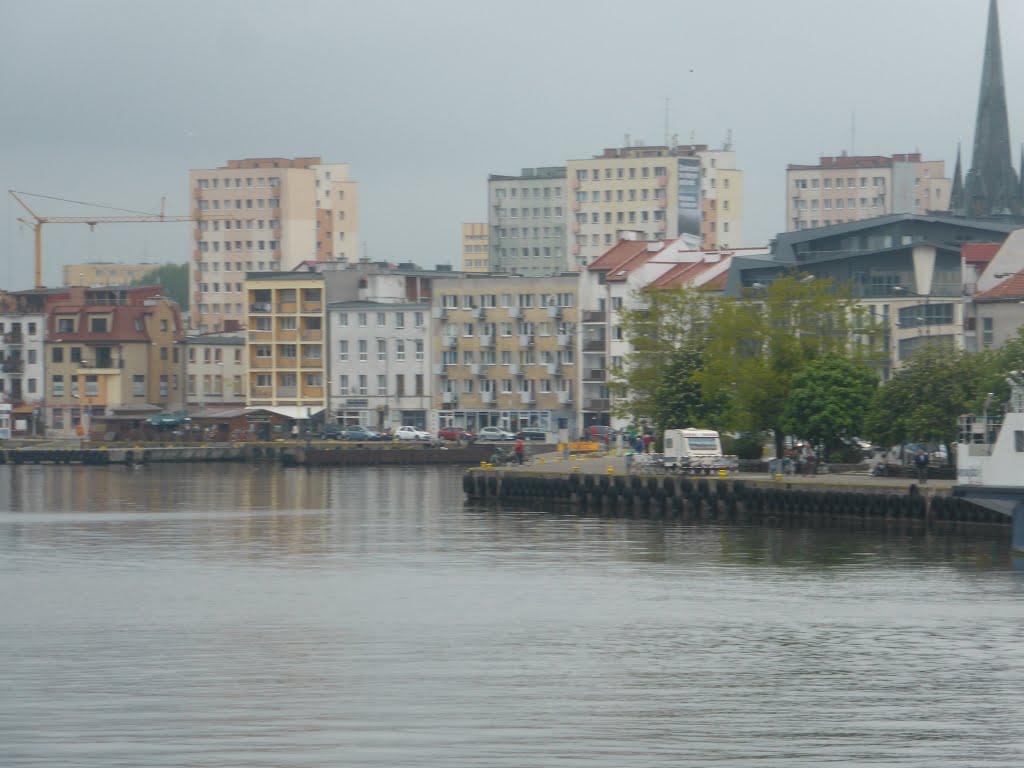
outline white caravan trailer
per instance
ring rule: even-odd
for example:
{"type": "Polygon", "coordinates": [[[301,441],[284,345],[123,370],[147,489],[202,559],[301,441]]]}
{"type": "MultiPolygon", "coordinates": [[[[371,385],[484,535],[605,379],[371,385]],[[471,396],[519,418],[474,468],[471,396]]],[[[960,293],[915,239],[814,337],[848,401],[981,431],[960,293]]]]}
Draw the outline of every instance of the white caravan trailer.
{"type": "Polygon", "coordinates": [[[663,466],[667,469],[687,469],[707,472],[722,467],[724,462],[719,433],[717,431],[691,428],[666,430],[663,436],[663,466]]]}

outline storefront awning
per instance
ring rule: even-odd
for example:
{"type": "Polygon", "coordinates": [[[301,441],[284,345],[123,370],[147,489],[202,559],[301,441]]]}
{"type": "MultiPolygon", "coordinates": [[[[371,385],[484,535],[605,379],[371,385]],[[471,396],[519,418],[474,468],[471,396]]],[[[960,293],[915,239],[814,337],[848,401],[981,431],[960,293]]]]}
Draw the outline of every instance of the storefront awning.
{"type": "Polygon", "coordinates": [[[246,412],[253,413],[261,411],[276,414],[290,419],[301,420],[316,416],[323,412],[324,408],[315,406],[261,406],[259,407],[250,407],[246,408],[246,412]]]}

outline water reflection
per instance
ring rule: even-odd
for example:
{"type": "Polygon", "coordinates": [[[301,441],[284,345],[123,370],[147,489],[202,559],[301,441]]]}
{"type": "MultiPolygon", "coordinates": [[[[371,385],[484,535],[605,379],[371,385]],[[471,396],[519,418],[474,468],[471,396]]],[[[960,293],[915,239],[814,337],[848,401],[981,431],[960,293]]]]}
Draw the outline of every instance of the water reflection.
{"type": "Polygon", "coordinates": [[[464,504],[458,470],[440,468],[314,469],[212,465],[144,469],[0,466],[0,766],[111,766],[621,766],[1018,765],[1024,736],[1019,692],[1024,682],[1024,646],[1019,642],[1024,576],[1012,570],[1004,534],[887,525],[754,526],[631,520],[464,504]]]}

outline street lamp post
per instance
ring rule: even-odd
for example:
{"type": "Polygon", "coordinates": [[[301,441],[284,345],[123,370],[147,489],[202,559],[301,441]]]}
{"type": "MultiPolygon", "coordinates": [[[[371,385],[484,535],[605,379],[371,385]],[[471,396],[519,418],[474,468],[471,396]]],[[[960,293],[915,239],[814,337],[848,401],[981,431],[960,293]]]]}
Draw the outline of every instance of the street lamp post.
{"type": "Polygon", "coordinates": [[[384,430],[390,429],[390,390],[391,386],[390,375],[390,354],[387,348],[387,342],[392,341],[406,341],[403,338],[390,336],[392,337],[376,337],[377,342],[384,342],[385,346],[384,354],[385,370],[385,391],[384,430]]]}

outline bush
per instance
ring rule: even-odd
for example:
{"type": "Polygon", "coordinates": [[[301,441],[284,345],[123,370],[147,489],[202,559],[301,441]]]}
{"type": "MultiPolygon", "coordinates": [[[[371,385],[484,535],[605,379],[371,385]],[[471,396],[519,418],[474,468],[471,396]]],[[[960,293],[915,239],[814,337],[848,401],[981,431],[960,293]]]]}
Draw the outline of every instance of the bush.
{"type": "Polygon", "coordinates": [[[721,436],[722,449],[724,454],[737,456],[740,460],[758,460],[763,457],[764,437],[761,433],[746,433],[738,436],[726,435],[721,436]]]}

